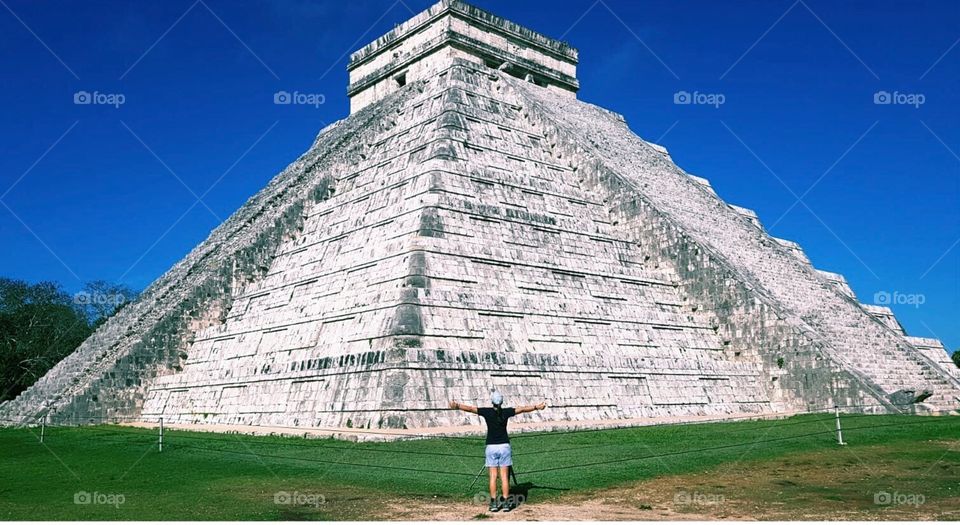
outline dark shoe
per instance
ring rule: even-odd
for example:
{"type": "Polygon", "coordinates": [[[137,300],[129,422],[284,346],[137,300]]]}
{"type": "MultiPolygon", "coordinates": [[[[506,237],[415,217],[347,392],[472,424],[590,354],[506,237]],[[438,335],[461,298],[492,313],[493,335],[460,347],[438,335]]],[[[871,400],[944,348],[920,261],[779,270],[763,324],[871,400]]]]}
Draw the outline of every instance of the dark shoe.
{"type": "Polygon", "coordinates": [[[488,510],[491,512],[497,512],[500,510],[500,506],[497,500],[493,498],[491,498],[489,504],[488,510]]]}
{"type": "Polygon", "coordinates": [[[505,512],[509,512],[515,508],[515,501],[512,496],[505,499],[502,504],[502,510],[505,512]]]}

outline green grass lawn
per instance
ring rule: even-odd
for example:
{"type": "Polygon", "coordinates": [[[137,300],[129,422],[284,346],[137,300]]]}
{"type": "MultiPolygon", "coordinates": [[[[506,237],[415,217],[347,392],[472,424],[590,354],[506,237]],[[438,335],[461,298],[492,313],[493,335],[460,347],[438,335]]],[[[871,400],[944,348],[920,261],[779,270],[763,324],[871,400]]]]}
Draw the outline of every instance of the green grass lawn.
{"type": "MultiPolygon", "coordinates": [[[[247,436],[174,431],[165,432],[163,453],[157,451],[155,431],[112,426],[47,428],[43,445],[38,442],[38,429],[0,429],[0,520],[102,519],[107,520],[182,520],[326,518],[353,519],[375,516],[378,502],[400,497],[468,501],[485,488],[485,474],[471,490],[470,485],[482,464],[482,439],[434,439],[379,443],[355,443],[329,439],[247,436]],[[278,493],[299,499],[299,504],[277,503],[278,493]],[[74,503],[85,494],[100,501],[89,504],[74,503]]],[[[661,426],[587,432],[516,435],[513,439],[515,469],[532,502],[663,476],[702,472],[721,465],[748,465],[793,454],[830,451],[841,454],[829,415],[810,415],[781,420],[661,426]]],[[[844,416],[844,454],[882,447],[910,455],[920,468],[942,459],[940,450],[911,446],[926,441],[960,439],[960,418],[901,416],[844,416]]]]}

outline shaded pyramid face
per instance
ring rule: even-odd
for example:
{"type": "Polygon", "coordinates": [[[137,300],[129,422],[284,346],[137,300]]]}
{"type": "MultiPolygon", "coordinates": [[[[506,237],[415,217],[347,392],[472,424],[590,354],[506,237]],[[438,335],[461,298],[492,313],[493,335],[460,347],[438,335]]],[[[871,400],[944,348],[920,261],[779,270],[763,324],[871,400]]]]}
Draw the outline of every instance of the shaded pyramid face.
{"type": "Polygon", "coordinates": [[[448,399],[484,404],[493,387],[503,392],[509,405],[546,401],[552,408],[529,417],[550,421],[642,420],[793,412],[841,405],[876,411],[956,409],[960,384],[945,368],[942,345],[906,336],[887,309],[859,305],[840,275],[815,271],[797,244],[769,237],[753,213],[724,203],[705,182],[678,169],[663,149],[637,138],[617,115],[574,99],[566,65],[576,53],[458,2],[443,2],[377,42],[408,41],[383,62],[376,42],[359,54],[351,87],[356,112],[321,133],[313,147],[181,262],[28,391],[1,410],[14,417],[81,421],[120,415],[187,423],[394,428],[468,424],[469,418],[445,409],[448,399]],[[528,53],[492,68],[496,41],[463,36],[493,24],[548,56],[536,64],[528,53]],[[411,63],[405,48],[430,59],[411,63]],[[910,403],[929,391],[923,404],[910,403]]]}

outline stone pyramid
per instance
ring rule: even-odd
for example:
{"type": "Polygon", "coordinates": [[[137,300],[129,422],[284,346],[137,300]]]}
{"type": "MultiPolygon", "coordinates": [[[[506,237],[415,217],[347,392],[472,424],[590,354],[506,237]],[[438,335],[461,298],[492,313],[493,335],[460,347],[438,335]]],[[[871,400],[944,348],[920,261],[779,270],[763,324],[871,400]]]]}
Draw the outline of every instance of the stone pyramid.
{"type": "Polygon", "coordinates": [[[313,427],[414,428],[468,424],[468,417],[445,409],[448,399],[485,400],[492,387],[519,403],[545,399],[551,408],[532,417],[556,423],[776,414],[841,406],[867,411],[938,412],[960,407],[960,380],[939,341],[908,337],[887,308],[859,304],[842,276],[814,269],[798,244],[769,236],[752,211],[725,203],[704,180],[677,168],[665,149],[633,135],[620,115],[577,100],[576,49],[463,3],[444,0],[353,54],[349,63],[351,116],[323,130],[309,151],[271,181],[202,243],[19,398],[0,407],[5,417],[84,423],[125,416],[184,423],[313,427]]]}

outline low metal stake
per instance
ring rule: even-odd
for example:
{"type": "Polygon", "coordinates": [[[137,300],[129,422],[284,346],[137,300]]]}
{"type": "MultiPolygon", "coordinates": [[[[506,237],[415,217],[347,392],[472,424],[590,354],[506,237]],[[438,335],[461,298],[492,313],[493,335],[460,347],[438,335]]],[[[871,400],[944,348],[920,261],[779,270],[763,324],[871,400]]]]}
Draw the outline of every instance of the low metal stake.
{"type": "Polygon", "coordinates": [[[162,452],[163,448],[163,418],[159,418],[159,443],[158,452],[162,452]]]}
{"type": "Polygon", "coordinates": [[[838,445],[846,445],[842,438],[842,432],[840,418],[840,414],[839,407],[835,406],[836,421],[836,425],[838,445]]]}
{"type": "Polygon", "coordinates": [[[45,417],[41,417],[41,430],[39,442],[42,444],[44,442],[45,428],[45,417]]]}
{"type": "Polygon", "coordinates": [[[476,477],[475,477],[468,490],[472,490],[478,480],[483,472],[486,468],[485,466],[482,466],[476,477]]]}

